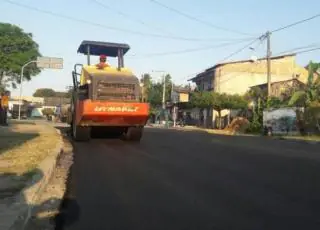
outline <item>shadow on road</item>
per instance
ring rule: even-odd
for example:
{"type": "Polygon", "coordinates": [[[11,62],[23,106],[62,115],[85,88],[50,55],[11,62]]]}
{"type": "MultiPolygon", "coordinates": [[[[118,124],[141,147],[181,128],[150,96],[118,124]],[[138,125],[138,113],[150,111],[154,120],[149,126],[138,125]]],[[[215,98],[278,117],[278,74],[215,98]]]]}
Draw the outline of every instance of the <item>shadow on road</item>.
{"type": "MultiPolygon", "coordinates": [[[[96,139],[120,139],[121,137],[121,132],[120,134],[118,130],[108,130],[108,132],[106,131],[104,127],[95,127],[91,132],[91,138],[96,139]]],[[[63,134],[69,138],[72,138],[72,131],[70,127],[60,126],[55,126],[56,129],[60,130],[62,134],[63,134]]]]}

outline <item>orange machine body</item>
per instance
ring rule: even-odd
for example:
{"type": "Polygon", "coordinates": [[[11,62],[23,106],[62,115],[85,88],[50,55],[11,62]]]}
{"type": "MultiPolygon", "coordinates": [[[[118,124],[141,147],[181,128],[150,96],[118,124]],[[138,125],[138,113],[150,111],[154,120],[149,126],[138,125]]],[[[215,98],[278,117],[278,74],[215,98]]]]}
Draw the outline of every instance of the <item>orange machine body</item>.
{"type": "Polygon", "coordinates": [[[88,100],[78,100],[76,106],[77,113],[76,114],[76,124],[82,126],[111,126],[115,127],[136,126],[144,126],[148,120],[149,112],[149,103],[127,102],[119,102],[97,101],[88,100]]]}

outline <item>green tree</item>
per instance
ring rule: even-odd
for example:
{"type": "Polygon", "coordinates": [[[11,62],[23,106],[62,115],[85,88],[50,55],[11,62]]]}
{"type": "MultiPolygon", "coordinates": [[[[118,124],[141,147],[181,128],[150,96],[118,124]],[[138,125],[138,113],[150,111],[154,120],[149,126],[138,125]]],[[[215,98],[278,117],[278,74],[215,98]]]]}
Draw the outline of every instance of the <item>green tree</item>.
{"type": "Polygon", "coordinates": [[[275,97],[271,97],[267,100],[266,105],[267,103],[267,108],[279,108],[285,106],[284,102],[279,99],[280,98],[275,97]]]}
{"type": "Polygon", "coordinates": [[[66,92],[64,92],[56,91],[50,88],[41,88],[37,89],[33,95],[35,97],[55,97],[66,98],[70,98],[72,95],[73,87],[66,87],[66,92]]]}
{"type": "Polygon", "coordinates": [[[262,88],[257,87],[253,87],[248,90],[248,92],[243,96],[247,99],[245,100],[251,101],[255,103],[259,102],[257,101],[260,100],[266,100],[267,98],[267,91],[265,90],[260,89],[262,88]]]}
{"type": "Polygon", "coordinates": [[[48,88],[39,88],[41,89],[37,89],[35,93],[32,95],[35,97],[54,97],[56,96],[56,92],[52,89],[48,88]]]}
{"type": "Polygon", "coordinates": [[[141,83],[143,84],[142,89],[142,97],[143,101],[149,101],[149,96],[152,89],[152,79],[150,74],[146,73],[144,74],[143,74],[140,80],[141,83]]]}
{"type": "MultiPolygon", "coordinates": [[[[147,100],[151,105],[156,107],[162,105],[163,89],[163,81],[159,82],[154,82],[149,74],[144,74],[141,80],[141,82],[145,81],[144,86],[145,93],[147,96],[147,100]]],[[[172,83],[171,77],[168,73],[165,77],[165,101],[170,101],[171,97],[172,83]]]]}
{"type": "Polygon", "coordinates": [[[156,107],[161,105],[162,104],[162,100],[163,84],[159,83],[153,83],[148,95],[148,101],[151,105],[156,107]]]}
{"type": "Polygon", "coordinates": [[[54,97],[66,98],[70,97],[69,96],[68,92],[63,92],[55,91],[55,96],[54,97]]]}
{"type": "MultiPolygon", "coordinates": [[[[0,84],[0,88],[5,88],[10,85],[14,88],[16,88],[16,83],[20,83],[20,77],[21,67],[27,62],[35,59],[40,56],[38,44],[33,40],[31,33],[27,33],[23,31],[20,27],[7,23],[0,23],[0,84]]],[[[34,76],[40,73],[40,69],[35,66],[35,64],[31,64],[24,68],[24,80],[30,80],[32,76],[34,76]]]]}
{"type": "Polygon", "coordinates": [[[203,92],[196,92],[192,93],[190,98],[190,102],[194,107],[210,109],[212,108],[218,112],[218,117],[220,122],[218,123],[218,127],[221,128],[221,114],[222,110],[227,109],[242,109],[246,108],[248,104],[247,100],[243,97],[239,95],[234,95],[222,94],[214,92],[209,92],[205,91],[203,92]]]}
{"type": "Polygon", "coordinates": [[[213,109],[217,111],[218,113],[219,121],[218,126],[219,130],[222,126],[221,121],[221,114],[222,110],[227,109],[243,109],[247,108],[248,104],[244,97],[241,96],[236,94],[234,95],[229,95],[224,93],[222,94],[217,93],[213,93],[213,99],[212,97],[213,102],[212,105],[213,109]]]}
{"type": "Polygon", "coordinates": [[[254,133],[261,132],[261,131],[263,124],[263,111],[267,106],[267,91],[262,89],[258,87],[252,87],[244,96],[249,103],[253,107],[251,108],[252,114],[253,116],[249,118],[250,122],[249,128],[248,131],[254,133]]]}

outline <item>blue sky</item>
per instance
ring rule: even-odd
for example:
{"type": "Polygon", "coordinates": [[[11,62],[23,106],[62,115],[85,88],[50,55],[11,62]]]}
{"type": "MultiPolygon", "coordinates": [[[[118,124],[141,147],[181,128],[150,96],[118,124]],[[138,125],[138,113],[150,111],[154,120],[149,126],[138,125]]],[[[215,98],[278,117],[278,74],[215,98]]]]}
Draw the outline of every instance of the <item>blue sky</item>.
{"type": "MultiPolygon", "coordinates": [[[[91,0],[57,0],[53,1],[27,0],[12,0],[12,1],[94,23],[105,25],[106,27],[96,26],[60,18],[10,4],[4,0],[0,0],[0,21],[12,23],[21,26],[25,31],[33,33],[35,41],[39,44],[42,55],[64,58],[64,70],[46,70],[28,82],[24,84],[23,95],[32,95],[37,88],[52,88],[56,90],[65,90],[65,87],[72,84],[71,73],[74,63],[85,63],[85,57],[75,52],[82,40],[92,40],[129,43],[131,47],[125,60],[125,65],[131,68],[137,75],[154,70],[162,70],[171,74],[175,82],[182,84],[195,73],[215,64],[248,43],[248,41],[219,48],[212,48],[221,44],[230,43],[230,39],[239,39],[257,36],[263,33],[319,13],[320,5],[319,0],[309,0],[307,4],[301,0],[284,0],[280,1],[272,0],[244,0],[240,1],[192,0],[157,0],[163,3],[202,20],[207,21],[218,26],[251,34],[243,35],[213,28],[187,18],[159,6],[148,0],[98,0],[112,9],[105,8],[91,0]],[[144,36],[107,29],[108,26],[145,33],[188,38],[198,38],[204,41],[190,41],[159,38],[145,35],[144,36]],[[155,53],[166,53],[185,50],[191,50],[201,48],[196,52],[191,52],[159,56],[149,55],[155,53]],[[131,17],[122,17],[119,11],[131,17]],[[137,20],[141,21],[145,24],[138,23],[137,20]],[[203,47],[212,47],[204,50],[203,47]]],[[[275,54],[298,47],[316,44],[320,47],[320,33],[319,29],[320,17],[294,27],[273,34],[271,38],[272,52],[275,54]]],[[[247,49],[227,60],[247,59],[254,55],[260,57],[266,53],[266,44],[255,43],[252,47],[257,47],[256,51],[247,49]]],[[[310,60],[320,61],[320,50],[297,55],[297,62],[304,65],[310,60]]],[[[153,78],[159,78],[161,73],[154,73],[153,78]]],[[[12,95],[17,95],[19,90],[14,90],[12,95]]],[[[92,59],[97,62],[97,57],[92,59]]]]}

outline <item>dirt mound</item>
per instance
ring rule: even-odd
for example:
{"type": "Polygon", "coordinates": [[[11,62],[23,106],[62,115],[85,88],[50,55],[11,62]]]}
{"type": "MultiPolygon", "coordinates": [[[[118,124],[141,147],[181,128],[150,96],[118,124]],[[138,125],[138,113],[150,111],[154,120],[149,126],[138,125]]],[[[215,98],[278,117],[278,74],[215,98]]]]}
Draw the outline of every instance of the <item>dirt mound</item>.
{"type": "Polygon", "coordinates": [[[250,122],[245,118],[241,117],[237,117],[232,120],[232,122],[223,130],[229,131],[227,132],[238,133],[244,133],[249,126],[250,122]]]}

